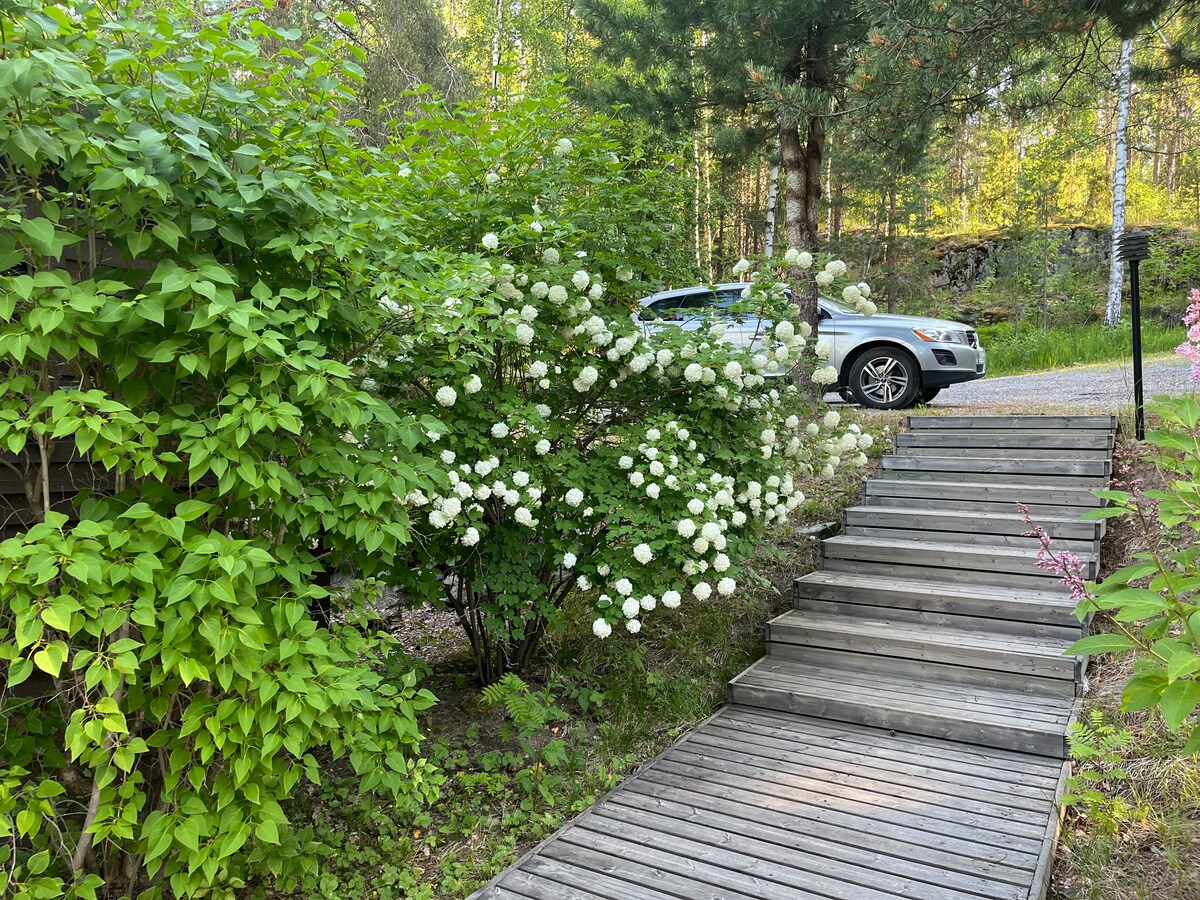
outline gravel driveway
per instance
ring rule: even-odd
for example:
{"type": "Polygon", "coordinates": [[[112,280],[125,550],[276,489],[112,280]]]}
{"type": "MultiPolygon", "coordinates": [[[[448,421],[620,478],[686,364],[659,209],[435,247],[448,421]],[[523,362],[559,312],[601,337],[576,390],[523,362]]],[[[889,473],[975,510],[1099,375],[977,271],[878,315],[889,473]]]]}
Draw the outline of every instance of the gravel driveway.
{"type": "MultiPolygon", "coordinates": [[[[1037,374],[984,378],[976,381],[950,386],[942,391],[929,407],[962,410],[1020,406],[1065,407],[1108,412],[1133,403],[1133,383],[1131,362],[1122,364],[1086,366],[1037,374]]],[[[1184,394],[1196,389],[1189,381],[1189,363],[1173,356],[1144,361],[1144,396],[1148,400],[1158,394],[1184,394]]]]}

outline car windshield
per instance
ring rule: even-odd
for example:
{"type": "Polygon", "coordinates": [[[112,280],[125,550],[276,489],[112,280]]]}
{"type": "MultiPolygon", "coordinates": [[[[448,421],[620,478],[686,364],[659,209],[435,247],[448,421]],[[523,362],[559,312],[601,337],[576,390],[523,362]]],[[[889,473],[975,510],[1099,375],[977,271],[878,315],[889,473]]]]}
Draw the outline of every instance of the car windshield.
{"type": "Polygon", "coordinates": [[[860,311],[853,307],[839,300],[827,297],[821,297],[820,302],[835,311],[843,314],[858,315],[863,315],[860,311]]]}

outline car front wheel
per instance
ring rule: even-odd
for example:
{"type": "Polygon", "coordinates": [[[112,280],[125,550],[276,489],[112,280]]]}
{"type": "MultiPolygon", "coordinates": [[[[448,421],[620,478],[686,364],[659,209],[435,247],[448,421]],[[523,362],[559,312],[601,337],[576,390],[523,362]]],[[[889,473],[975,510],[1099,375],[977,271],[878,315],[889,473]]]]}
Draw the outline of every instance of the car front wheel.
{"type": "Polygon", "coordinates": [[[918,368],[912,358],[902,351],[882,347],[868,350],[857,358],[850,369],[849,378],[850,389],[858,403],[869,408],[889,410],[907,408],[914,403],[920,390],[920,380],[918,368]]]}

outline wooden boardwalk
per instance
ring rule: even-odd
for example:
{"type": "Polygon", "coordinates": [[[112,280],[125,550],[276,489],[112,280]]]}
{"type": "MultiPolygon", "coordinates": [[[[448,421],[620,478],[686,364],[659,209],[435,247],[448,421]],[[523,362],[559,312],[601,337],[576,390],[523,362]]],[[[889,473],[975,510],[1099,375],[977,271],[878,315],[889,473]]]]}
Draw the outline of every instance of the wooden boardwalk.
{"type": "Polygon", "coordinates": [[[1103,524],[1077,522],[1078,514],[1101,503],[1089,491],[1107,485],[1116,423],[1111,417],[972,416],[912,418],[859,505],[844,512],[842,534],[823,542],[823,569],[797,580],[794,608],[768,624],[766,656],[729,683],[730,704],[476,894],[478,899],[753,900],[886,900],[1037,900],[1046,894],[1066,765],[1065,732],[1076,707],[1084,662],[1062,653],[1083,632],[1065,588],[1034,564],[1037,546],[1014,506],[1023,501],[1059,547],[1077,554],[1094,577],[1103,524]]]}

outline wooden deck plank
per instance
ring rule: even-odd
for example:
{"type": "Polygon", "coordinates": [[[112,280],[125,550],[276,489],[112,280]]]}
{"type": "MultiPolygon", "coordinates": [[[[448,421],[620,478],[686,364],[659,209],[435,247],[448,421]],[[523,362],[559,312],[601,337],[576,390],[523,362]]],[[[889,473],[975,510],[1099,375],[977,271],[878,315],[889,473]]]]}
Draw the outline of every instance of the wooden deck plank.
{"type": "MultiPolygon", "coordinates": [[[[590,849],[597,848],[606,853],[700,886],[707,885],[712,897],[747,898],[754,900],[812,900],[816,898],[844,897],[848,900],[855,895],[816,891],[797,883],[798,878],[788,878],[792,873],[782,867],[773,867],[765,862],[672,835],[668,835],[609,819],[598,822],[596,817],[589,816],[559,838],[561,842],[590,849]]],[[[698,893],[685,893],[678,888],[680,897],[705,896],[701,886],[698,893]]],[[[883,900],[882,896],[874,892],[864,892],[864,899],[883,900]]]]}
{"type": "Polygon", "coordinates": [[[1014,847],[1035,852],[1045,831],[1029,824],[988,816],[973,810],[965,810],[961,805],[947,805],[943,797],[929,796],[898,798],[887,786],[855,781],[849,785],[819,778],[820,772],[810,773],[810,777],[778,777],[763,771],[746,768],[733,771],[708,758],[687,759],[673,756],[658,763],[656,771],[702,782],[779,795],[824,797],[828,803],[872,809],[872,815],[884,816],[883,810],[900,808],[901,820],[906,821],[908,816],[918,816],[928,823],[938,823],[938,828],[952,828],[961,836],[970,833],[983,840],[1002,843],[1011,837],[1014,847]]]}
{"type": "Polygon", "coordinates": [[[919,858],[928,864],[954,871],[985,876],[989,879],[1015,885],[1027,884],[1030,871],[1036,868],[1037,858],[1033,853],[1021,854],[998,850],[990,844],[973,843],[953,835],[888,824],[870,816],[798,803],[770,803],[771,799],[734,789],[709,788],[707,792],[689,780],[656,772],[652,778],[633,780],[628,789],[613,797],[614,802],[629,803],[629,797],[642,795],[648,803],[668,802],[691,809],[698,817],[711,810],[731,819],[767,824],[791,835],[811,835],[834,844],[853,846],[868,844],[882,854],[900,859],[919,858]],[[776,805],[787,808],[787,812],[777,811],[776,805]]]}
{"type": "MultiPolygon", "coordinates": [[[[743,837],[700,825],[688,826],[671,819],[641,815],[625,806],[617,813],[606,806],[580,824],[592,839],[600,838],[611,846],[619,841],[636,853],[647,853],[647,848],[657,841],[670,848],[670,852],[652,851],[646,855],[661,857],[660,867],[667,868],[680,859],[687,860],[698,871],[706,871],[706,880],[719,886],[727,885],[742,893],[753,887],[751,895],[762,900],[793,900],[797,894],[839,900],[885,900],[912,895],[865,885],[801,867],[812,863],[801,854],[781,852],[743,837]]],[[[567,840],[583,837],[577,830],[563,837],[567,840]]],[[[860,872],[858,882],[869,880],[860,872]]]]}
{"type": "Polygon", "coordinates": [[[645,861],[648,854],[642,852],[636,859],[619,844],[614,848],[612,843],[592,842],[567,839],[556,840],[545,846],[544,855],[549,859],[617,878],[633,887],[636,896],[647,898],[669,897],[678,900],[722,900],[727,897],[735,899],[751,895],[702,881],[706,870],[679,875],[680,866],[664,869],[645,861]]]}
{"type": "Polygon", "coordinates": [[[1057,694],[982,687],[977,685],[898,678],[882,680],[871,674],[860,672],[853,668],[833,670],[803,663],[779,661],[766,657],[744,673],[792,685],[808,684],[835,691],[843,689],[847,692],[897,699],[900,703],[915,698],[933,707],[959,708],[968,703],[1002,720],[1028,717],[1033,721],[1066,723],[1071,701],[1057,694]]]}
{"type": "Polygon", "coordinates": [[[598,854],[573,854],[568,852],[552,856],[535,856],[523,862],[518,870],[533,874],[574,891],[588,891],[587,896],[597,895],[605,900],[672,900],[674,895],[656,890],[644,884],[636,884],[621,878],[622,872],[627,868],[623,860],[598,854]]]}
{"type": "Polygon", "coordinates": [[[861,603],[883,607],[899,607],[946,614],[1076,627],[1080,624],[1073,614],[1075,604],[1061,589],[1044,592],[1015,590],[1001,585],[931,585],[928,580],[909,580],[840,572],[818,571],[794,580],[793,587],[795,592],[811,599],[861,603]]]}
{"type": "Polygon", "coordinates": [[[865,496],[884,496],[914,498],[928,498],[943,502],[983,501],[1004,503],[1010,511],[1015,511],[1017,503],[1036,504],[1041,508],[1053,507],[1057,516],[1069,514],[1078,515],[1087,509],[1098,508],[1104,504],[1088,487],[1045,485],[1033,492],[1030,485],[993,482],[937,480],[917,481],[877,478],[867,481],[863,487],[865,496]],[[1073,514],[1064,511],[1078,509],[1073,514]]]}
{"type": "Polygon", "coordinates": [[[852,771],[858,770],[896,772],[950,785],[964,785],[981,788],[997,798],[1008,794],[1016,798],[1044,801],[1048,798],[1048,789],[1043,778],[1034,777],[1019,779],[1013,773],[982,770],[965,771],[960,767],[948,767],[938,757],[928,757],[915,752],[891,753],[882,748],[869,755],[865,753],[863,746],[822,739],[810,733],[804,741],[711,722],[710,727],[693,735],[698,744],[707,744],[719,739],[726,745],[735,744],[748,748],[752,747],[768,758],[779,757],[801,762],[817,757],[852,771]]]}
{"type": "Polygon", "coordinates": [[[883,477],[866,483],[863,503],[844,512],[845,534],[823,542],[823,571],[796,580],[794,609],[768,623],[768,655],[729,682],[729,705],[473,896],[482,900],[897,900],[1040,900],[1046,891],[1064,774],[1065,730],[1075,711],[1080,662],[1061,654],[1082,631],[1066,588],[1035,566],[1037,542],[1028,537],[1015,503],[1026,499],[1060,548],[1073,550],[1095,571],[1103,526],[1076,521],[1079,513],[1103,505],[1090,491],[1106,483],[1116,423],[1112,417],[972,416],[914,418],[882,465],[883,477]]]}
{"type": "Polygon", "coordinates": [[[996,818],[1033,824],[1043,821],[1037,810],[1050,798],[1033,798],[994,794],[982,789],[936,781],[896,770],[846,765],[818,754],[796,755],[774,752],[748,742],[744,747],[739,748],[720,738],[710,737],[687,743],[680,748],[680,759],[699,757],[723,763],[742,771],[809,777],[816,775],[830,783],[873,785],[892,792],[898,798],[921,796],[949,804],[969,799],[978,811],[996,818]]]}
{"type": "Polygon", "coordinates": [[[1111,450],[1114,444],[1114,437],[1107,429],[1099,431],[1078,431],[1067,432],[1051,430],[1029,431],[1016,431],[1009,429],[946,429],[940,430],[922,429],[896,434],[895,442],[896,447],[918,447],[1011,448],[1088,449],[1111,450]]]}
{"type": "Polygon", "coordinates": [[[983,721],[999,725],[1025,723],[1055,726],[1066,723],[1068,714],[1063,708],[1070,700],[1060,695],[1025,694],[1010,690],[987,688],[970,684],[930,682],[928,691],[920,691],[921,682],[897,678],[873,684],[853,669],[828,670],[802,662],[781,660],[769,655],[734,680],[737,684],[751,683],[783,689],[809,690],[840,698],[865,698],[903,708],[920,709],[949,715],[969,703],[983,721]]]}
{"type": "Polygon", "coordinates": [[[935,756],[949,767],[964,771],[1003,771],[1015,777],[1027,775],[1041,783],[1054,781],[1061,765],[1060,761],[994,748],[985,748],[901,734],[887,734],[875,729],[843,723],[835,723],[809,717],[792,716],[755,708],[728,706],[707,724],[740,728],[758,728],[767,733],[785,735],[796,740],[831,738],[839,742],[884,748],[899,753],[935,756]]]}
{"type": "Polygon", "coordinates": [[[951,416],[910,416],[908,422],[910,431],[938,430],[985,429],[1005,430],[1024,429],[1059,432],[1076,430],[1110,432],[1117,426],[1114,416],[1011,415],[955,415],[951,416]]]}
{"type": "MultiPolygon", "coordinates": [[[[920,510],[863,506],[853,506],[843,512],[843,521],[850,525],[902,528],[926,531],[975,532],[980,534],[1022,536],[1030,531],[1030,527],[1017,512],[1015,505],[1012,509],[1003,513],[948,510],[920,510]]],[[[1101,522],[1081,522],[1072,516],[1040,517],[1037,523],[1054,539],[1095,541],[1099,535],[1101,522]]]]}
{"type": "Polygon", "coordinates": [[[815,890],[828,890],[807,880],[811,877],[837,879],[852,888],[871,888],[891,896],[920,898],[924,900],[972,900],[978,895],[1017,900],[1025,900],[1014,886],[962,874],[939,871],[912,859],[885,856],[876,851],[822,840],[809,833],[795,833],[708,810],[699,818],[694,808],[664,800],[646,801],[623,792],[599,809],[600,816],[673,836],[681,836],[709,846],[717,846],[803,874],[798,879],[800,886],[815,890]]]}
{"type": "Polygon", "coordinates": [[[978,474],[982,476],[1007,475],[1023,476],[1027,483],[1035,484],[1048,477],[1066,477],[1092,479],[1105,478],[1110,474],[1110,464],[1107,458],[1098,460],[988,457],[959,457],[923,454],[885,456],[880,460],[882,470],[978,474]]]}
{"type": "Polygon", "coordinates": [[[1078,460],[1094,460],[1107,462],[1112,455],[1108,447],[1087,448],[1069,447],[1047,447],[1040,441],[1030,441],[1034,446],[1004,447],[988,446],[950,446],[944,440],[922,445],[897,445],[892,452],[897,457],[926,457],[933,456],[966,459],[991,458],[995,459],[1078,460]]]}

